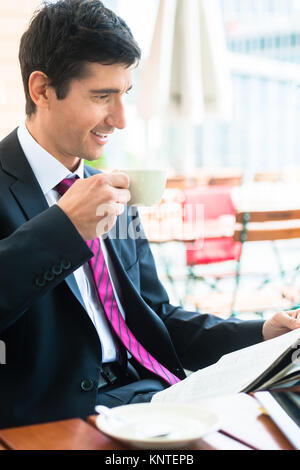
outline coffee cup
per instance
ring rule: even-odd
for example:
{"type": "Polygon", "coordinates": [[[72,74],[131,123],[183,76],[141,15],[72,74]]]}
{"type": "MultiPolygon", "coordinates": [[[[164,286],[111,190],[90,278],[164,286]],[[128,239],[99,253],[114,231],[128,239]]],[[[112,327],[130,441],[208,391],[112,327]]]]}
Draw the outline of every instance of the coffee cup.
{"type": "Polygon", "coordinates": [[[129,190],[131,194],[131,198],[127,205],[134,206],[152,206],[159,203],[161,199],[166,186],[167,174],[166,170],[152,169],[129,169],[122,171],[128,175],[130,182],[129,190]]]}

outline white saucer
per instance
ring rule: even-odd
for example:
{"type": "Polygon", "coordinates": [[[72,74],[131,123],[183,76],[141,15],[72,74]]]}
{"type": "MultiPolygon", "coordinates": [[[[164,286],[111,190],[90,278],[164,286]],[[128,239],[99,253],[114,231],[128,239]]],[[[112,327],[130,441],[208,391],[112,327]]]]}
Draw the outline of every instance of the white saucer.
{"type": "Polygon", "coordinates": [[[219,424],[219,419],[215,412],[208,409],[204,409],[197,405],[181,404],[165,404],[144,403],[140,404],[127,405],[111,409],[111,413],[123,421],[119,423],[114,419],[107,418],[99,414],[96,420],[96,425],[101,432],[125,444],[141,449],[175,449],[184,447],[212,432],[217,431],[219,424]],[[158,430],[168,429],[169,433],[166,437],[144,437],[142,434],[148,430],[158,430]]]}

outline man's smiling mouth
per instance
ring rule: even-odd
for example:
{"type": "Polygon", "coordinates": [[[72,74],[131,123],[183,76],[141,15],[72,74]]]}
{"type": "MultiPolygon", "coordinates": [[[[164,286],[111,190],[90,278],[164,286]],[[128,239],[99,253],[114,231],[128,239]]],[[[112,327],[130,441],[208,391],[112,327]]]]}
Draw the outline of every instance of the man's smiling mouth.
{"type": "Polygon", "coordinates": [[[94,141],[95,141],[100,145],[105,145],[108,141],[109,134],[101,133],[93,130],[91,133],[93,136],[94,141]]]}

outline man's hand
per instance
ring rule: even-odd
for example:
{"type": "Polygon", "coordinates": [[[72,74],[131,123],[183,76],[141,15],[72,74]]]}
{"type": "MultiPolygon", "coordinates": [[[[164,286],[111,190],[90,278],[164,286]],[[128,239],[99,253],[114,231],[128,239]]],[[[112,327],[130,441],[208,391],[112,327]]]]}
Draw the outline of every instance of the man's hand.
{"type": "Polygon", "coordinates": [[[268,340],[281,335],[295,329],[300,328],[300,309],[295,309],[297,310],[283,311],[277,313],[264,323],[263,328],[263,336],[264,340],[268,340]]]}
{"type": "Polygon", "coordinates": [[[101,173],[85,179],[80,179],[74,183],[58,202],[58,206],[62,209],[72,222],[84,240],[92,240],[102,235],[112,229],[116,222],[118,216],[124,212],[125,206],[130,199],[129,184],[129,179],[127,175],[117,171],[110,173],[101,173]]]}

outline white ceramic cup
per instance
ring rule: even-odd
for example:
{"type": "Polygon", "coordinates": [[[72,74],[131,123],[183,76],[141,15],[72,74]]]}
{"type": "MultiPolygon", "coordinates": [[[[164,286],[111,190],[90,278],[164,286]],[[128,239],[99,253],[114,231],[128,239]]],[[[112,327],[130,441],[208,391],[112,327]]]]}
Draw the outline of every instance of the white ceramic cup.
{"type": "Polygon", "coordinates": [[[129,189],[131,194],[131,198],[127,205],[134,206],[151,206],[159,203],[165,189],[167,177],[167,171],[156,169],[153,170],[149,169],[130,169],[122,171],[127,174],[130,180],[130,185],[129,189]]]}

